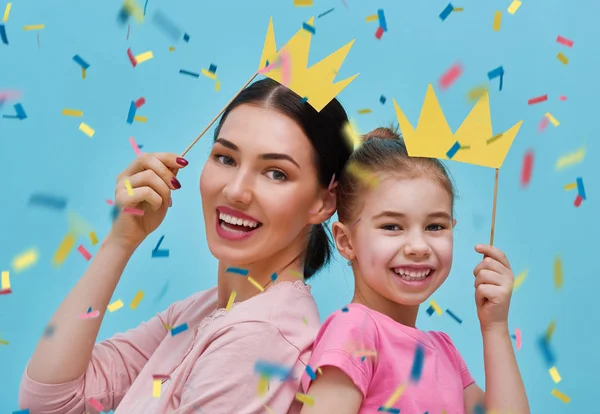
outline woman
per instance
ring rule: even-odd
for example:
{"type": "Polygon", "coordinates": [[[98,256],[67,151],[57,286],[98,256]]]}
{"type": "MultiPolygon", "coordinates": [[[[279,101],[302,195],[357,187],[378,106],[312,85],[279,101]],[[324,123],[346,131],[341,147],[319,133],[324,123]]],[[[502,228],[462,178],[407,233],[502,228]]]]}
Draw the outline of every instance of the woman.
{"type": "Polygon", "coordinates": [[[121,212],[88,269],[52,317],[53,335],[41,339],[24,373],[20,391],[20,406],[34,413],[82,413],[100,403],[105,411],[116,408],[116,413],[265,413],[267,407],[275,413],[300,412],[300,404],[294,399],[320,323],[316,304],[305,281],[328,262],[331,254],[329,240],[322,224],[335,213],[335,186],[328,186],[334,175],[338,177],[351,151],[340,133],[348,116],[335,99],[318,113],[291,90],[267,78],[243,90],[226,109],[216,129],[213,148],[201,175],[200,186],[209,250],[218,260],[218,286],[181,301],[134,329],[94,345],[104,312],[96,320],[76,318],[89,308],[105,310],[128,261],[143,239],[160,225],[171,203],[170,192],[182,187],[175,175],[189,163],[175,154],[146,154],[138,158],[117,178],[116,199],[118,206],[144,208],[144,217],[121,212]],[[292,371],[287,374],[270,376],[268,390],[258,393],[260,367],[271,363],[292,371]],[[234,291],[235,302],[229,312],[225,308],[234,291]],[[160,397],[153,396],[159,375],[160,397]],[[248,275],[241,275],[229,268],[245,269],[248,275]],[[131,195],[126,188],[126,182],[134,189],[131,195]]]}

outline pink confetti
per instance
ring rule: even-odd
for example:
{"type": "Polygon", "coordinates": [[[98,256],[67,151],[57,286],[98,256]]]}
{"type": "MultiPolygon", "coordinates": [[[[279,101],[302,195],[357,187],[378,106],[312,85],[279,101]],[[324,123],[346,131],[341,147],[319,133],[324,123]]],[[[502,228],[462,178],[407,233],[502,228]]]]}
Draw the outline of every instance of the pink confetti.
{"type": "Polygon", "coordinates": [[[135,68],[137,64],[137,62],[134,55],[133,54],[130,48],[127,49],[127,54],[132,65],[135,68]]]}
{"type": "Polygon", "coordinates": [[[21,96],[21,92],[19,91],[1,91],[0,89],[0,101],[9,100],[7,99],[16,98],[20,98],[21,96]]]}
{"type": "Polygon", "coordinates": [[[375,37],[379,40],[380,40],[384,32],[384,29],[380,26],[379,26],[375,34],[375,37]]]}
{"type": "Polygon", "coordinates": [[[559,35],[556,40],[559,43],[568,47],[572,47],[574,42],[559,35]]]}
{"type": "Polygon", "coordinates": [[[79,315],[79,318],[82,319],[92,319],[98,317],[99,317],[100,313],[99,310],[94,310],[96,311],[88,312],[84,313],[79,315]]]}
{"type": "Polygon", "coordinates": [[[549,120],[545,117],[540,121],[540,123],[538,127],[538,131],[539,133],[543,132],[548,125],[549,124],[549,120]]]}
{"type": "Polygon", "coordinates": [[[112,205],[114,205],[114,201],[110,200],[106,200],[107,204],[112,205]]]}
{"type": "Polygon", "coordinates": [[[330,191],[335,181],[335,172],[332,177],[328,187],[328,191],[330,191]]]}
{"type": "Polygon", "coordinates": [[[559,96],[559,99],[562,101],[566,101],[567,99],[567,97],[565,96],[559,96]]]}
{"type": "Polygon", "coordinates": [[[574,202],[575,207],[579,207],[581,204],[583,200],[582,196],[578,194],[574,202]]]}
{"type": "Polygon", "coordinates": [[[83,245],[80,245],[77,249],[88,262],[90,260],[92,256],[86,249],[83,245]]]}
{"type": "Polygon", "coordinates": [[[141,156],[142,154],[142,152],[136,142],[133,136],[131,136],[129,140],[132,147],[137,156],[141,156]]]}
{"type": "Polygon", "coordinates": [[[446,89],[451,86],[462,73],[463,70],[461,65],[458,63],[456,63],[444,74],[442,76],[439,80],[440,87],[443,89],[446,89]]]}
{"type": "Polygon", "coordinates": [[[517,328],[515,329],[516,343],[516,349],[519,350],[520,350],[522,345],[522,341],[521,330],[517,328]]]}
{"type": "Polygon", "coordinates": [[[283,84],[286,86],[289,84],[290,80],[290,58],[288,53],[284,51],[281,55],[281,59],[282,77],[283,84]]]}
{"type": "Polygon", "coordinates": [[[139,99],[135,101],[135,107],[139,109],[139,108],[145,104],[145,98],[141,97],[139,99]]]}
{"type": "Polygon", "coordinates": [[[144,214],[144,210],[134,208],[126,207],[123,210],[124,213],[126,213],[138,216],[143,216],[144,214]]]}
{"type": "Polygon", "coordinates": [[[90,405],[98,411],[101,412],[105,409],[104,408],[98,401],[93,398],[91,398],[88,400],[88,404],[90,405]]]}

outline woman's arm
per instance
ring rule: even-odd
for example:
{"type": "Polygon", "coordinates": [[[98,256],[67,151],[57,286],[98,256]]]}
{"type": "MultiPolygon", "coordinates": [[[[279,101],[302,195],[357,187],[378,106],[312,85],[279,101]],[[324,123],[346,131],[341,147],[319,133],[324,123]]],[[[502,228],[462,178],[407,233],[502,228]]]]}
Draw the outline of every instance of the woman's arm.
{"type": "Polygon", "coordinates": [[[315,399],[313,406],[304,404],[301,414],[318,414],[341,413],[353,414],[358,413],[363,400],[363,396],[360,390],[356,387],[352,381],[341,369],[331,366],[321,367],[322,374],[319,374],[310,387],[308,394],[315,399]]]}

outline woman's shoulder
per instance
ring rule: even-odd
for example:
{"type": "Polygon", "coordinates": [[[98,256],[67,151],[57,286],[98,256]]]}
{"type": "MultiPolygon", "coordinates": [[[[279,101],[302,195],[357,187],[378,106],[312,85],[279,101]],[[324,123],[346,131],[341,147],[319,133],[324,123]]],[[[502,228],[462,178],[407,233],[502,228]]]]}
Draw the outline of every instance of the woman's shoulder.
{"type": "Polygon", "coordinates": [[[209,289],[197,292],[181,300],[174,302],[166,310],[161,313],[166,319],[168,324],[174,327],[182,323],[187,323],[189,327],[199,323],[208,315],[215,310],[217,302],[217,286],[209,289]]]}

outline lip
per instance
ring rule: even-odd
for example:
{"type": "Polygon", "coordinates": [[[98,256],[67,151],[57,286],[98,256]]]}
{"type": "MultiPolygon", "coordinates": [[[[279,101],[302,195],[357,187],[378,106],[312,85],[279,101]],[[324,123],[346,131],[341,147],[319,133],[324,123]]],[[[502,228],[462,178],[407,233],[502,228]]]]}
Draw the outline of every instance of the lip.
{"type": "Polygon", "coordinates": [[[243,240],[247,239],[256,233],[262,226],[260,225],[252,230],[245,232],[234,232],[226,230],[221,227],[220,221],[221,221],[219,217],[220,213],[226,214],[234,217],[246,220],[251,220],[256,222],[262,224],[260,221],[250,216],[233,209],[226,206],[218,206],[216,210],[215,226],[217,235],[223,239],[230,241],[236,241],[243,240]]]}
{"type": "Polygon", "coordinates": [[[220,213],[226,214],[244,220],[249,220],[262,224],[261,221],[255,218],[232,208],[225,206],[217,206],[217,211],[220,213]]]}
{"type": "Polygon", "coordinates": [[[391,270],[400,268],[407,269],[414,271],[425,271],[429,270],[432,272],[436,270],[433,266],[425,265],[408,264],[406,265],[398,265],[391,268],[393,269],[391,270]]]}
{"type": "Polygon", "coordinates": [[[415,271],[419,271],[430,270],[430,274],[422,280],[415,281],[411,281],[405,280],[392,269],[390,269],[394,276],[394,280],[404,288],[413,289],[417,289],[419,290],[431,283],[435,274],[435,270],[432,266],[416,265],[407,265],[405,266],[396,266],[395,268],[401,267],[406,269],[410,269],[415,271]]]}

